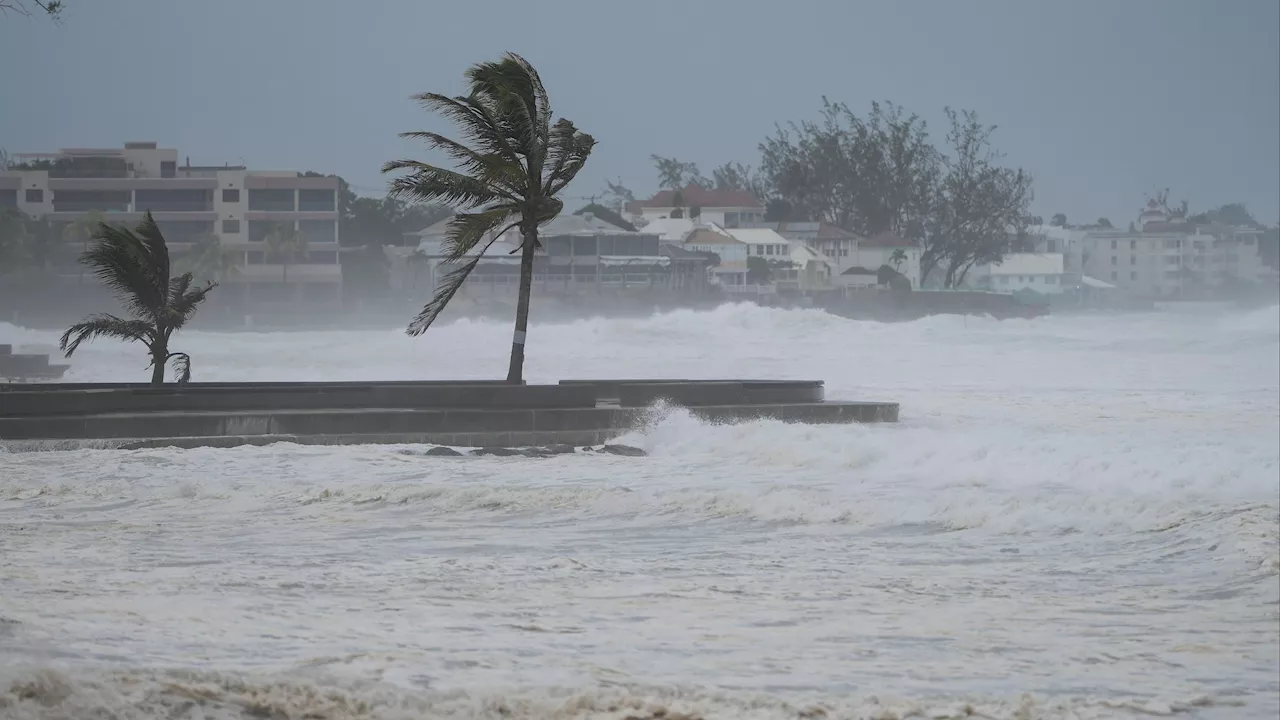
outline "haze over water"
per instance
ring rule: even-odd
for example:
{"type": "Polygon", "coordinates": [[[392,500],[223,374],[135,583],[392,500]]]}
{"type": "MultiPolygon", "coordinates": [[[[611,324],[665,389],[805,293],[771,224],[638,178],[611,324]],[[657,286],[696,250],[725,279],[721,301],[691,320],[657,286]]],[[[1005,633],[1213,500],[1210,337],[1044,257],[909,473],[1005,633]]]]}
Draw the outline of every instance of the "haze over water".
{"type": "MultiPolygon", "coordinates": [[[[437,458],[410,446],[310,447],[24,453],[0,456],[0,718],[650,718],[659,709],[705,718],[875,718],[960,716],[967,707],[995,718],[1187,717],[1272,719],[1280,709],[1280,311],[1056,317],[1017,322],[942,316],[901,324],[855,322],[812,311],[726,306],[632,320],[594,320],[532,328],[527,371],[531,383],[576,377],[739,377],[824,379],[828,398],[900,400],[903,421],[895,426],[703,425],[679,410],[655,410],[652,425],[625,438],[651,457],[437,458]]],[[[459,320],[412,339],[398,331],[182,334],[173,349],[191,353],[196,380],[319,380],[501,377],[511,324],[459,320]]],[[[140,348],[99,342],[78,351],[66,381],[139,380],[146,377],[140,348]]],[[[53,345],[57,335],[0,325],[0,343],[53,345]]]]}

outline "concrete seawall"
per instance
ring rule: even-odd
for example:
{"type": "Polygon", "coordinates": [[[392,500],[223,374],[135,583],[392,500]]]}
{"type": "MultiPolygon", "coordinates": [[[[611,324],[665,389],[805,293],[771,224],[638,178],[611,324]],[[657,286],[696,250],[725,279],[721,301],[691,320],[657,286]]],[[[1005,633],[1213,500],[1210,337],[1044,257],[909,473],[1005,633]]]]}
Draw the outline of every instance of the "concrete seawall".
{"type": "Polygon", "coordinates": [[[294,383],[190,384],[185,386],[73,385],[12,386],[0,393],[0,440],[9,448],[68,447],[226,446],[287,441],[314,444],[393,443],[416,442],[460,446],[582,445],[605,442],[645,423],[652,415],[649,407],[660,401],[685,407],[708,422],[738,422],[763,418],[811,424],[897,422],[898,404],[866,402],[823,402],[821,381],[651,381],[613,380],[609,381],[566,381],[558,385],[510,385],[503,383],[294,383]]]}

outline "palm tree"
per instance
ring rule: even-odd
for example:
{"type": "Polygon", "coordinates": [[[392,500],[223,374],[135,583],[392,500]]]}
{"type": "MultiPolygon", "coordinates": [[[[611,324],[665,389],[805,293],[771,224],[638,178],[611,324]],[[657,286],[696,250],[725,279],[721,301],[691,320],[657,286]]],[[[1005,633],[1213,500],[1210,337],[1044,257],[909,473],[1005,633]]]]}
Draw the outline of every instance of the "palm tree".
{"type": "MultiPolygon", "coordinates": [[[[80,243],[82,253],[88,250],[88,244],[94,237],[100,225],[104,222],[105,218],[102,212],[95,210],[90,210],[74,221],[63,227],[62,238],[67,243],[80,243]]],[[[83,282],[84,272],[82,267],[79,277],[78,282],[83,282]]]]}
{"type": "Polygon", "coordinates": [[[190,358],[186,353],[170,353],[168,347],[172,334],[183,327],[216,284],[211,283],[199,288],[192,288],[192,273],[184,273],[173,278],[167,244],[149,211],[135,231],[101,222],[95,235],[96,242],[79,259],[112,291],[135,319],[125,319],[108,314],[92,315],[68,329],[61,337],[60,348],[69,358],[83,342],[101,336],[145,343],[151,356],[152,384],[163,384],[166,364],[172,359],[179,384],[190,380],[190,358]]]}
{"type": "Polygon", "coordinates": [[[25,216],[17,210],[0,210],[0,275],[19,271],[26,266],[31,257],[30,249],[31,239],[27,229],[27,221],[25,216]]]}
{"type": "Polygon", "coordinates": [[[896,248],[890,256],[890,261],[893,265],[895,270],[900,271],[900,268],[903,262],[907,261],[907,256],[905,252],[902,248],[896,248]]]}
{"type": "Polygon", "coordinates": [[[238,273],[241,253],[224,249],[221,239],[217,235],[207,234],[196,239],[190,252],[174,264],[185,272],[191,272],[196,280],[208,282],[220,282],[238,273]]]}
{"type": "Polygon", "coordinates": [[[433,149],[443,150],[459,167],[455,171],[408,159],[386,163],[382,172],[409,171],[391,182],[391,195],[426,202],[446,202],[460,209],[450,224],[444,247],[448,264],[463,263],[444,277],[432,298],[410,324],[406,333],[415,336],[425,332],[455,295],[491,245],[509,229],[518,228],[522,238],[520,284],[508,382],[521,383],[535,251],[539,248],[538,226],[555,218],[564,207],[557,196],[582,169],[596,142],[566,118],[553,121],[548,94],[536,70],[524,58],[508,52],[500,61],[476,64],[466,72],[470,93],[456,98],[429,92],[415,97],[427,108],[452,120],[470,146],[431,132],[409,132],[401,137],[424,139],[433,149]]]}
{"type": "Polygon", "coordinates": [[[287,272],[289,265],[305,256],[307,245],[307,239],[290,223],[278,223],[264,239],[268,254],[282,265],[282,282],[287,284],[287,272]]]}

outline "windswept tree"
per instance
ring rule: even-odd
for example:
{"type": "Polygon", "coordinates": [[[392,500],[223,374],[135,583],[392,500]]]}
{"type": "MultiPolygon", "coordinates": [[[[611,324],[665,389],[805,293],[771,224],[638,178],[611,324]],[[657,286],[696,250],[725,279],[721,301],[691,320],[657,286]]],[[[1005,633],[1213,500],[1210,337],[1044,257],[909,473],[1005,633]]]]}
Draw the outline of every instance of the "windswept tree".
{"type": "Polygon", "coordinates": [[[190,378],[190,358],[186,353],[169,352],[170,337],[188,322],[216,284],[210,283],[202,287],[192,287],[192,274],[187,272],[171,278],[171,265],[167,244],[149,211],[135,231],[100,222],[94,244],[81,255],[81,262],[114,293],[134,319],[125,319],[109,314],[95,314],[69,328],[61,337],[60,348],[69,358],[83,342],[102,336],[145,344],[151,358],[152,384],[163,384],[166,365],[172,360],[178,383],[186,383],[190,378]]]}
{"type": "Polygon", "coordinates": [[[277,223],[263,240],[268,257],[282,265],[282,283],[288,284],[287,274],[289,266],[306,257],[307,242],[305,237],[290,223],[277,223]]]}
{"type": "Polygon", "coordinates": [[[218,236],[214,234],[205,234],[196,239],[190,252],[175,263],[179,270],[191,272],[196,280],[202,282],[221,282],[239,272],[241,253],[226,249],[218,236]]]}
{"type": "Polygon", "coordinates": [[[46,16],[56,21],[60,20],[66,4],[61,0],[0,0],[0,17],[12,13],[27,16],[41,15],[46,16]]]}
{"type": "Polygon", "coordinates": [[[538,227],[560,215],[564,203],[556,196],[571,182],[587,161],[596,141],[565,118],[554,120],[548,94],[535,68],[519,55],[508,53],[499,61],[476,64],[466,72],[470,93],[456,98],[430,92],[415,97],[427,108],[453,121],[465,142],[459,142],[437,133],[423,131],[404,133],[402,137],[422,139],[431,147],[447,154],[458,166],[453,170],[410,159],[385,163],[383,172],[408,171],[391,182],[391,194],[423,202],[444,202],[459,209],[449,226],[444,245],[445,261],[458,266],[443,277],[434,296],[408,326],[407,333],[416,337],[426,331],[456,294],[492,244],[508,230],[517,227],[521,235],[520,283],[514,334],[507,381],[523,383],[523,367],[535,252],[539,249],[538,227]]]}

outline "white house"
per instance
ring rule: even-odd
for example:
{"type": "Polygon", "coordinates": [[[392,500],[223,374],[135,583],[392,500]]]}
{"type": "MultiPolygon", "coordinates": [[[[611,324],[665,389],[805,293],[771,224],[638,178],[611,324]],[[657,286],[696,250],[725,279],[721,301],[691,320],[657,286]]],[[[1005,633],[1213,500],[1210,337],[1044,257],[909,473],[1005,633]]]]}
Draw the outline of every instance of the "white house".
{"type": "Polygon", "coordinates": [[[737,190],[710,190],[691,184],[680,191],[662,190],[649,199],[627,203],[625,213],[628,220],[638,226],[651,221],[676,215],[706,223],[713,223],[727,229],[735,228],[764,221],[764,207],[750,192],[737,190]]]}
{"type": "Polygon", "coordinates": [[[974,283],[1001,294],[1010,294],[1028,290],[1047,295],[1063,294],[1065,282],[1064,259],[1063,253],[1009,253],[1004,255],[1002,263],[988,265],[971,274],[974,283]]]}
{"type": "Polygon", "coordinates": [[[914,243],[887,230],[873,237],[857,241],[852,263],[844,268],[860,267],[873,272],[886,265],[892,268],[909,280],[912,288],[920,288],[920,250],[914,243]]]}
{"type": "Polygon", "coordinates": [[[686,250],[716,254],[720,259],[720,263],[708,270],[717,283],[729,291],[746,286],[748,247],[717,226],[712,225],[694,229],[680,246],[686,250]]]}
{"type": "Polygon", "coordinates": [[[725,228],[724,231],[740,242],[747,246],[749,255],[763,258],[768,261],[791,261],[792,243],[774,230],[767,228],[725,228]]]}

